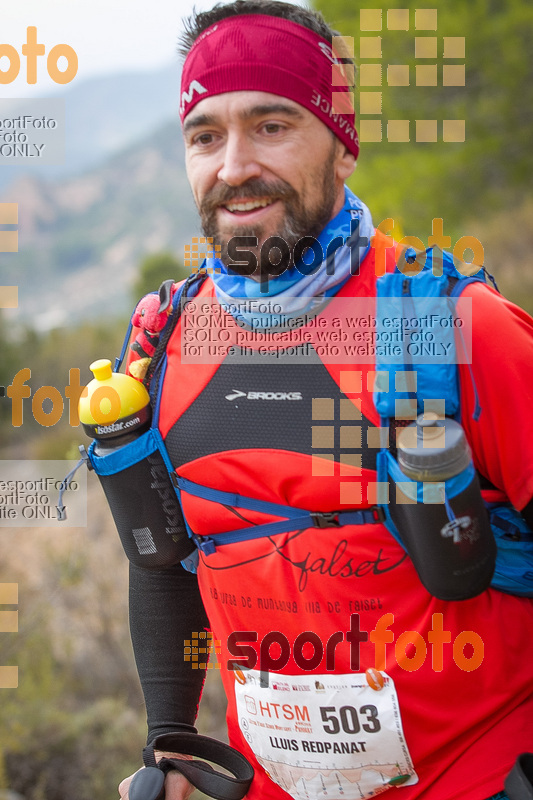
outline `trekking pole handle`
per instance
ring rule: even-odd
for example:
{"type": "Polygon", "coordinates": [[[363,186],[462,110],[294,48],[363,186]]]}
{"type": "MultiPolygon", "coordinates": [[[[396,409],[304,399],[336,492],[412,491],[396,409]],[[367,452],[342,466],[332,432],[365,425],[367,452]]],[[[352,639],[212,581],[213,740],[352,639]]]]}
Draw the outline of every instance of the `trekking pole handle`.
{"type": "Polygon", "coordinates": [[[181,732],[160,735],[142,752],[146,768],[140,770],[134,775],[129,788],[129,800],[165,800],[165,778],[167,773],[172,770],[178,771],[195,787],[205,794],[218,800],[242,800],[250,787],[254,773],[252,766],[242,754],[225,743],[194,733],[181,732]],[[157,761],[154,750],[165,752],[173,752],[191,756],[199,756],[201,759],[172,758],[164,757],[157,761]],[[208,760],[228,771],[231,775],[215,770],[208,760]]]}
{"type": "Polygon", "coordinates": [[[146,767],[135,774],[131,782],[129,790],[129,800],[164,800],[165,796],[165,788],[164,786],[166,775],[162,770],[156,767],[146,767]]]}

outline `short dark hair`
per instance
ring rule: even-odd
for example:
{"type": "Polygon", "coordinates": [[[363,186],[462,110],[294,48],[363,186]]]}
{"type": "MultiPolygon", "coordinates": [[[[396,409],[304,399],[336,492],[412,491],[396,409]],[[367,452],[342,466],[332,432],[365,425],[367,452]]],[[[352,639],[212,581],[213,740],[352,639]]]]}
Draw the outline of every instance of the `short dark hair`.
{"type": "Polygon", "coordinates": [[[292,21],[308,28],[331,43],[332,36],[341,35],[327,24],[320,13],[289,3],[278,0],[233,0],[233,2],[223,4],[219,2],[210,10],[202,12],[195,12],[189,17],[184,20],[184,31],[179,40],[178,49],[179,54],[185,58],[196,40],[208,27],[228,17],[249,14],[261,14],[278,17],[292,21]]]}

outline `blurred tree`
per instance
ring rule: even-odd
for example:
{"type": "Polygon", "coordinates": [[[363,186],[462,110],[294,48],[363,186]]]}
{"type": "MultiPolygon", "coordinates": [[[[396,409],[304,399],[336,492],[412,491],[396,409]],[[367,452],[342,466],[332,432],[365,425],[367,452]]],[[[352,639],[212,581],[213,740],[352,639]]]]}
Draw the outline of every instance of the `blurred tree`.
{"type": "Polygon", "coordinates": [[[146,294],[150,292],[157,291],[162,282],[168,279],[173,279],[177,281],[185,279],[189,275],[189,271],[171,252],[160,252],[147,255],[142,261],[139,268],[139,275],[133,287],[134,303],[135,303],[146,294]]]}
{"type": "MultiPolygon", "coordinates": [[[[119,354],[127,326],[127,320],[115,319],[92,324],[84,323],[76,328],[50,330],[41,334],[28,327],[20,331],[15,342],[9,339],[7,326],[5,325],[5,338],[0,315],[0,335],[3,341],[3,353],[0,359],[0,385],[6,387],[10,385],[16,373],[23,368],[30,368],[31,376],[27,381],[32,396],[23,400],[23,425],[14,429],[11,424],[12,414],[11,400],[7,398],[0,403],[0,421],[2,425],[2,434],[0,438],[0,454],[3,458],[14,457],[6,455],[6,448],[11,447],[15,450],[27,445],[30,449],[25,449],[24,457],[59,459],[64,458],[75,442],[79,442],[81,431],[70,423],[70,402],[68,398],[66,387],[76,385],[78,372],[81,385],[85,385],[92,377],[88,364],[98,358],[106,357],[112,360],[119,354]],[[36,421],[33,412],[33,400],[35,393],[41,387],[52,387],[58,390],[63,402],[62,413],[59,420],[47,426],[36,421]]],[[[49,413],[52,406],[51,399],[44,399],[42,406],[45,413],[49,413]]],[[[56,400],[58,409],[61,401],[56,400]]]]}
{"type": "Polygon", "coordinates": [[[373,64],[381,68],[381,77],[358,76],[355,96],[356,126],[371,120],[382,127],[382,141],[362,141],[359,165],[349,184],[370,206],[376,223],[387,217],[393,217],[406,234],[414,234],[427,241],[433,218],[444,218],[444,234],[452,236],[452,243],[465,234],[465,221],[482,216],[485,221],[502,210],[519,204],[529,192],[533,176],[530,142],[533,126],[533,62],[529,55],[533,50],[533,6],[518,0],[434,0],[428,5],[438,13],[436,30],[416,23],[417,0],[369,0],[355,5],[351,0],[314,0],[314,5],[323,12],[328,22],[345,36],[353,37],[359,70],[373,64]],[[465,120],[465,141],[443,141],[443,120],[465,120]],[[416,120],[437,120],[437,142],[416,141],[416,120]],[[388,141],[388,121],[409,120],[408,141],[388,141]],[[408,85],[398,85],[389,71],[390,65],[403,65],[408,71],[408,85]],[[389,11],[409,10],[405,30],[392,15],[389,31],[389,11]],[[360,99],[362,92],[370,104],[361,115],[360,99]],[[423,58],[419,42],[427,38],[429,49],[423,58]],[[373,24],[360,24],[372,17],[368,10],[375,10],[373,24]],[[378,93],[382,104],[381,113],[377,105],[378,93]],[[461,72],[464,64],[464,86],[461,72]]]}

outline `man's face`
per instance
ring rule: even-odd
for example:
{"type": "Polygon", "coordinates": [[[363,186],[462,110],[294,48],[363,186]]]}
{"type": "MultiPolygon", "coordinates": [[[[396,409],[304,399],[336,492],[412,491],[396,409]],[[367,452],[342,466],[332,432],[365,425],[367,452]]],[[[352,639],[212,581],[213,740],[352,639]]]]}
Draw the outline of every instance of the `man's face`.
{"type": "MultiPolygon", "coordinates": [[[[343,182],[353,169],[354,158],[315,115],[295,102],[273,94],[255,91],[237,91],[214,96],[200,101],[186,118],[184,128],[187,173],[200,215],[204,233],[222,247],[222,260],[238,271],[227,254],[227,243],[234,236],[257,236],[258,246],[254,251],[258,259],[262,244],[271,236],[281,236],[292,250],[298,240],[307,235],[316,237],[328,221],[341,210],[344,200],[343,182]]],[[[272,275],[276,270],[268,262],[263,268],[272,275]]],[[[286,262],[279,265],[279,272],[288,266],[286,262]]],[[[272,260],[277,261],[277,251],[273,251],[272,260]]]]}

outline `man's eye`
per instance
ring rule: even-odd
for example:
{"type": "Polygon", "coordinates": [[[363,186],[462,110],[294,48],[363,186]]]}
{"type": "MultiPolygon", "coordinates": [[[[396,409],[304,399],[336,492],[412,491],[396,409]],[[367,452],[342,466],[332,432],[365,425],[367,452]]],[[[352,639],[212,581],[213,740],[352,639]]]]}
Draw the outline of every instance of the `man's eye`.
{"type": "Polygon", "coordinates": [[[194,138],[194,144],[204,145],[208,145],[213,141],[213,137],[211,133],[201,133],[194,138]]]}
{"type": "Polygon", "coordinates": [[[265,123],[264,128],[265,132],[269,134],[275,134],[282,130],[282,126],[278,123],[265,123]]]}

